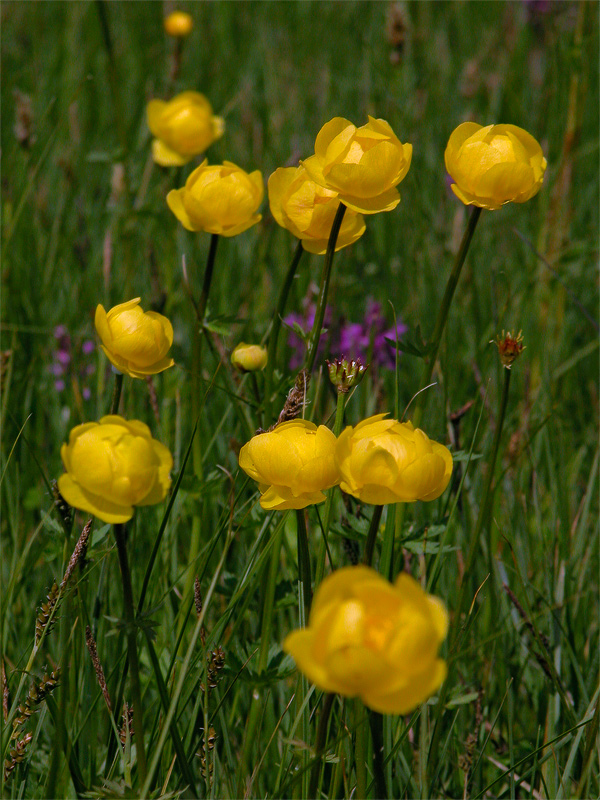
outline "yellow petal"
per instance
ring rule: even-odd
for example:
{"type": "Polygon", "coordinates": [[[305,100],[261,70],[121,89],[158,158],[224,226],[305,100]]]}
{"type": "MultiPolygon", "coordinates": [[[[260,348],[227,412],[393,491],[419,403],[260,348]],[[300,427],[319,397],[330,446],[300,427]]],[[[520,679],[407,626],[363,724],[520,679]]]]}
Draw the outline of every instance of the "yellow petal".
{"type": "Polygon", "coordinates": [[[167,203],[170,209],[185,228],[190,231],[199,230],[194,225],[183,203],[183,196],[186,189],[181,189],[177,190],[171,190],[167,195],[167,203]]]}
{"type": "Polygon", "coordinates": [[[160,137],[162,128],[161,126],[162,116],[167,105],[164,101],[157,99],[153,99],[148,103],[146,111],[147,111],[147,116],[148,126],[153,136],[160,137]]]}
{"type": "Polygon", "coordinates": [[[120,505],[93,494],[83,488],[73,480],[70,475],[66,474],[59,477],[58,482],[59,491],[69,505],[89,513],[110,524],[124,523],[131,519],[134,510],[132,506],[120,505]]]}
{"type": "Polygon", "coordinates": [[[190,161],[193,155],[185,156],[171,148],[161,139],[154,139],[152,142],[152,155],[154,162],[162,166],[168,167],[177,166],[182,166],[190,161]]]}

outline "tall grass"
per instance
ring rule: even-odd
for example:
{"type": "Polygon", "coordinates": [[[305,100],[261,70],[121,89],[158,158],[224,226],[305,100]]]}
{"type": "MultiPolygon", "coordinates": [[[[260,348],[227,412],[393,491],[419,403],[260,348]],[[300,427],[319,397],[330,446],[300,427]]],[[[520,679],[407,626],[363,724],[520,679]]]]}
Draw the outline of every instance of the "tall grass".
{"type": "MultiPolygon", "coordinates": [[[[13,767],[2,788],[5,797],[137,796],[302,797],[307,794],[323,695],[298,674],[280,644],[300,620],[295,516],[262,511],[254,487],[237,468],[237,454],[259,425],[264,398],[231,370],[227,354],[238,341],[265,337],[296,242],[264,211],[263,222],[242,235],[220,241],[208,306],[199,395],[191,397],[194,313],[185,282],[199,295],[211,237],[185,232],[165,205],[166,192],[182,184],[196,162],[175,171],[150,166],[146,101],[192,87],[206,94],[227,123],[224,137],[209,149],[211,163],[226,159],[265,175],[310,155],[320,126],[337,114],[362,124],[368,114],[386,119],[415,153],[397,210],[369,218],[365,237],[336,256],[330,295],[332,325],[363,320],[369,295],[380,303],[391,329],[395,315],[409,326],[408,341],[428,340],[468,215],[445,183],[443,153],[450,132],[465,119],[518,124],[538,137],[549,164],[544,187],[532,202],[483,213],[465,264],[438,355],[421,425],[457,454],[452,488],[437,502],[408,505],[400,519],[385,510],[382,524],[395,532],[393,573],[406,568],[446,602],[456,634],[444,652],[451,673],[442,693],[408,717],[388,717],[383,724],[384,772],[390,797],[590,797],[598,795],[598,7],[592,3],[316,2],[189,3],[194,22],[175,84],[168,86],[174,44],[164,35],[162,3],[7,3],[2,4],[2,520],[1,654],[5,678],[3,756],[13,767]],[[147,774],[140,770],[139,732],[122,722],[123,708],[132,698],[118,557],[110,527],[94,521],[85,558],[61,588],[63,576],[87,517],[77,512],[71,527],[54,502],[49,483],[61,474],[60,446],[73,426],[109,412],[113,377],[101,350],[86,355],[82,344],[94,339],[93,312],[138,296],[173,320],[175,368],[146,381],[124,381],[123,416],[144,420],[174,454],[173,493],[163,506],[138,509],[126,535],[136,613],[147,774]],[[488,343],[504,329],[522,329],[526,349],[514,368],[497,460],[491,510],[468,574],[463,573],[484,496],[504,382],[496,348],[488,343]],[[72,360],[61,392],[52,373],[59,324],[68,330],[72,360]],[[85,639],[89,625],[111,702],[108,707],[85,639]],[[201,469],[190,454],[196,424],[201,469]],[[19,108],[26,135],[13,130],[19,108]],[[462,585],[465,616],[455,614],[462,585]],[[194,524],[198,526],[198,548],[189,547],[194,524]],[[10,737],[23,708],[31,712],[10,737]]],[[[327,797],[349,797],[366,780],[366,796],[375,797],[371,738],[355,702],[334,698],[319,785],[327,797]]],[[[421,386],[422,360],[404,352],[397,371],[372,368],[345,408],[347,423],[396,407],[399,416],[421,386]]],[[[327,570],[348,563],[355,545],[364,546],[371,512],[335,495],[327,570]]],[[[308,395],[307,418],[333,425],[335,399],[319,356],[308,395]]],[[[285,310],[298,313],[321,272],[321,257],[303,255],[285,310]]],[[[273,423],[294,381],[284,327],[274,377],[273,423]]],[[[321,543],[324,505],[308,512],[313,576],[321,543]]]]}

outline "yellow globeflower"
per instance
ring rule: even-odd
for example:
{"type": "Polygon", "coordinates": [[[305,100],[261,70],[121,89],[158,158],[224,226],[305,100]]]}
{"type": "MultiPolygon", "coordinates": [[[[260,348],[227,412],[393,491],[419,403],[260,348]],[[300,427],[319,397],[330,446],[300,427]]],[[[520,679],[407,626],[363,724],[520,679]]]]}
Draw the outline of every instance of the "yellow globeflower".
{"type": "Polygon", "coordinates": [[[203,231],[228,237],[236,235],[246,230],[261,220],[261,214],[257,213],[263,199],[264,189],[261,172],[257,170],[249,174],[231,162],[226,161],[221,165],[209,165],[206,159],[201,165],[190,174],[183,188],[170,191],[167,196],[167,202],[171,210],[185,228],[191,231],[203,231]]]}
{"type": "Polygon", "coordinates": [[[312,423],[301,419],[280,423],[273,431],[257,435],[242,447],[239,457],[239,465],[250,477],[259,482],[259,488],[261,493],[260,504],[266,510],[302,509],[309,505],[319,503],[326,499],[323,491],[339,482],[339,475],[334,458],[336,440],[332,431],[322,425],[318,427],[312,423]]]}
{"type": "Polygon", "coordinates": [[[214,115],[211,105],[205,96],[195,91],[185,91],[167,102],[157,99],[150,100],[147,107],[147,120],[150,131],[156,137],[152,144],[152,153],[154,161],[162,166],[181,166],[190,161],[193,157],[203,153],[211,144],[222,136],[224,131],[224,122],[222,118],[214,115]]]}
{"type": "Polygon", "coordinates": [[[481,126],[473,122],[465,122],[457,127],[451,135],[445,153],[446,169],[454,181],[451,188],[460,200],[467,205],[473,205],[490,210],[494,210],[509,202],[523,203],[533,197],[541,188],[547,164],[539,144],[528,132],[514,125],[505,124],[481,126]]]}
{"type": "MultiPolygon", "coordinates": [[[[272,214],[279,225],[289,230],[293,235],[302,240],[303,248],[312,253],[325,254],[334,218],[340,201],[338,193],[323,187],[312,181],[303,165],[296,168],[278,168],[270,177],[268,181],[269,202],[272,214]]],[[[336,244],[336,251],[356,242],[365,231],[365,226],[363,216],[348,208],[344,216],[336,244]]]]}
{"type": "Polygon", "coordinates": [[[98,305],[95,314],[95,326],[102,343],[102,348],[109,360],[118,370],[135,378],[144,378],[148,375],[156,374],[174,365],[173,359],[166,356],[173,342],[173,329],[169,319],[156,312],[144,312],[139,305],[141,298],[136,298],[111,308],[107,313],[102,305],[98,305]]]}
{"type": "Polygon", "coordinates": [[[337,440],[336,459],[341,475],[340,489],[367,503],[377,505],[399,502],[429,501],[438,498],[448,485],[452,473],[453,463],[451,453],[445,446],[430,440],[422,430],[413,428],[412,422],[401,423],[394,419],[385,419],[386,414],[379,414],[364,420],[355,427],[348,426],[337,440]]]}
{"type": "Polygon", "coordinates": [[[231,362],[236,369],[245,372],[260,370],[264,369],[268,360],[268,355],[267,348],[260,345],[253,345],[240,342],[233,351],[231,357],[231,362]]]}
{"type": "Polygon", "coordinates": [[[66,472],[58,480],[58,487],[61,494],[70,505],[94,515],[105,522],[120,523],[128,521],[134,513],[134,506],[152,505],[160,502],[165,498],[171,483],[169,473],[174,463],[169,450],[152,437],[149,428],[138,420],[127,421],[120,416],[109,415],[96,422],[79,425],[71,430],[68,444],[62,444],[61,455],[66,472]]]}
{"type": "Polygon", "coordinates": [[[437,657],[439,647],[447,635],[448,614],[439,599],[427,594],[411,576],[401,572],[393,586],[372,569],[364,566],[348,566],[340,569],[325,578],[316,591],[307,627],[293,632],[286,637],[282,648],[293,657],[299,670],[320,689],[350,697],[359,696],[366,706],[381,713],[407,714],[438,690],[446,675],[446,663],[437,657]]]}
{"type": "Polygon", "coordinates": [[[177,10],[168,15],[164,20],[164,28],[167,34],[174,37],[186,37],[191,33],[193,26],[193,20],[190,14],[177,10]]]}
{"type": "Polygon", "coordinates": [[[322,186],[339,194],[339,198],[347,207],[364,214],[370,214],[393,210],[401,200],[396,187],[409,171],[412,154],[412,145],[401,143],[386,120],[369,117],[369,122],[358,129],[347,119],[336,117],[325,124],[317,136],[315,143],[315,155],[302,162],[312,180],[322,186]]]}

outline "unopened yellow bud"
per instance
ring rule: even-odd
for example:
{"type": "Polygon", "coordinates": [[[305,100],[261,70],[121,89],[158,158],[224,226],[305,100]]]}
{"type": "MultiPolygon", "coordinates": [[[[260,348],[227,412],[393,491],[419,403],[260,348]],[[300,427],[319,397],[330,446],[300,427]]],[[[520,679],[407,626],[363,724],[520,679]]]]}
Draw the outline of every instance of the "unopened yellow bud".
{"type": "Polygon", "coordinates": [[[190,14],[180,11],[175,11],[167,16],[164,20],[164,27],[167,34],[174,37],[185,37],[189,35],[193,27],[193,20],[190,14]]]}
{"type": "Polygon", "coordinates": [[[266,366],[268,358],[266,348],[258,345],[247,344],[241,341],[231,354],[231,362],[235,368],[243,372],[247,372],[261,370],[266,366]]]}

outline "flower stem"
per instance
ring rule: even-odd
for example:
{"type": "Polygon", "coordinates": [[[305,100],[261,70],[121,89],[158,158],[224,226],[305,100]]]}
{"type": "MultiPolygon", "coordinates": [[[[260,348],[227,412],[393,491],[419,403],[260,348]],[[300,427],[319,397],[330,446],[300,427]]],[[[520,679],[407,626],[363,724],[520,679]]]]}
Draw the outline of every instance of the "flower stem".
{"type": "MultiPolygon", "coordinates": [[[[454,623],[451,629],[449,639],[449,652],[454,651],[461,629],[461,616],[467,592],[467,588],[482,531],[492,509],[494,492],[493,487],[494,474],[505,417],[508,399],[511,374],[511,370],[505,368],[503,388],[499,406],[499,411],[489,464],[487,477],[475,529],[470,544],[466,560],[454,617],[454,623]]],[[[449,677],[453,662],[449,660],[448,675],[441,688],[437,705],[436,719],[429,751],[429,756],[437,752],[441,735],[441,718],[450,685],[449,677]]],[[[429,788],[433,792],[434,786],[429,788]]]]}
{"type": "Polygon", "coordinates": [[[355,698],[354,703],[355,748],[355,767],[357,782],[354,797],[357,800],[365,800],[366,796],[367,780],[366,761],[367,763],[367,746],[366,731],[364,723],[365,709],[360,698],[355,698]]]}
{"type": "MultiPolygon", "coordinates": [[[[478,207],[473,208],[451,272],[446,285],[445,291],[435,324],[434,330],[430,341],[421,381],[421,388],[430,384],[441,340],[447,320],[451,303],[457,286],[462,268],[482,209],[478,207]]],[[[428,392],[421,392],[416,399],[413,414],[413,424],[417,428],[421,420],[428,392]]]]}
{"type": "Polygon", "coordinates": [[[383,509],[383,505],[375,505],[367,537],[363,559],[363,564],[370,567],[372,563],[374,549],[383,509]]]}
{"type": "Polygon", "coordinates": [[[310,374],[312,370],[316,357],[324,319],[333,259],[338,236],[346,209],[344,204],[340,203],[336,212],[328,242],[320,283],[319,296],[305,361],[305,367],[310,374]]]}
{"type": "Polygon", "coordinates": [[[375,796],[378,798],[388,798],[385,778],[383,753],[384,749],[383,738],[383,716],[379,713],[369,710],[369,718],[373,747],[373,765],[376,791],[375,796]]]}
{"type": "Polygon", "coordinates": [[[326,743],[326,736],[330,714],[335,697],[335,693],[328,693],[324,695],[322,708],[318,725],[315,743],[315,761],[312,766],[308,796],[312,800],[317,798],[318,783],[320,772],[323,751],[326,743]]]}
{"type": "Polygon", "coordinates": [[[277,353],[278,339],[283,315],[288,297],[299,262],[304,251],[301,242],[299,241],[281,287],[268,339],[268,359],[265,374],[265,396],[264,394],[266,424],[270,424],[272,417],[272,397],[273,377],[277,353]]]}
{"type": "Polygon", "coordinates": [[[115,372],[115,381],[111,403],[109,414],[112,415],[117,415],[121,396],[124,375],[120,372],[115,372]]]}
{"type": "Polygon", "coordinates": [[[114,531],[122,579],[123,593],[125,626],[127,641],[132,693],[135,737],[140,782],[144,783],[146,779],[146,758],[144,738],[143,711],[140,683],[140,675],[136,636],[136,627],[131,577],[128,559],[124,526],[120,524],[114,524],[114,531]]]}
{"type": "MultiPolygon", "coordinates": [[[[319,550],[315,578],[315,585],[319,584],[323,577],[325,567],[326,547],[326,539],[332,522],[333,506],[333,498],[336,490],[333,486],[329,491],[325,507],[323,535],[319,550]]],[[[343,425],[345,405],[348,395],[344,392],[338,392],[335,418],[333,432],[336,438],[340,435],[343,425]]]]}
{"type": "Polygon", "coordinates": [[[308,619],[312,598],[310,556],[307,529],[304,509],[300,509],[296,511],[297,528],[298,571],[302,591],[302,597],[304,608],[305,620],[308,619]]]}
{"type": "MultiPolygon", "coordinates": [[[[192,419],[197,420],[200,414],[201,392],[202,338],[204,320],[213,274],[219,238],[218,234],[212,234],[203,281],[200,298],[194,309],[197,319],[193,327],[192,359],[191,370],[192,388],[192,419]]],[[[186,576],[182,598],[182,607],[186,607],[193,588],[194,574],[194,566],[200,547],[201,523],[202,513],[201,509],[193,516],[188,559],[189,568],[186,576]]],[[[192,462],[194,474],[200,483],[203,482],[202,441],[200,431],[193,437],[192,448],[192,462]]]]}
{"type": "MultiPolygon", "coordinates": [[[[272,630],[274,614],[274,603],[277,578],[280,568],[280,556],[285,526],[285,520],[283,516],[273,535],[273,541],[267,581],[263,602],[260,647],[256,674],[261,675],[267,667],[269,650],[272,638],[271,634],[272,630]]],[[[239,764],[237,776],[237,792],[235,796],[242,797],[245,792],[244,781],[246,776],[251,774],[251,757],[256,741],[256,733],[261,716],[264,711],[265,698],[263,689],[255,686],[253,690],[251,705],[247,720],[242,756],[239,764]]]]}

